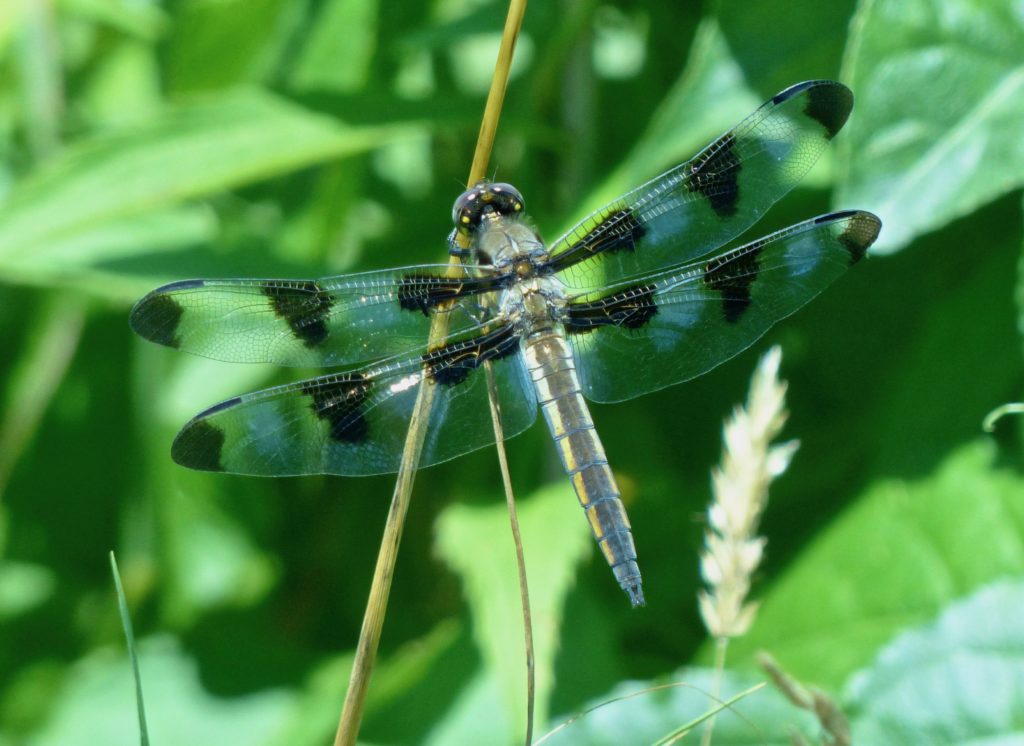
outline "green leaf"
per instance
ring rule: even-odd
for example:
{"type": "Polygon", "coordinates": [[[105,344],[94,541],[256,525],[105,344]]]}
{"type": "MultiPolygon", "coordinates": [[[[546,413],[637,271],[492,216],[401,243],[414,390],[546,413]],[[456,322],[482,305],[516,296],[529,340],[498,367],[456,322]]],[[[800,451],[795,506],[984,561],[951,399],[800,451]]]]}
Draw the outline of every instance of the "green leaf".
{"type": "MultiPolygon", "coordinates": [[[[578,718],[548,737],[542,746],[616,746],[620,744],[650,744],[690,722],[700,719],[715,709],[719,701],[726,700],[764,680],[745,674],[725,670],[718,702],[710,695],[714,690],[714,670],[705,668],[682,668],[665,679],[625,682],[587,704],[578,718]]],[[[818,730],[813,717],[789,703],[782,695],[769,687],[751,693],[716,716],[713,743],[719,746],[759,744],[763,746],[793,744],[792,735],[797,732],[810,740],[818,730]]],[[[569,717],[561,717],[552,722],[552,730],[567,722],[569,717]]],[[[693,743],[697,742],[702,725],[698,725],[690,737],[693,743]]]]}
{"type": "Polygon", "coordinates": [[[909,2],[865,2],[855,22],[845,77],[857,96],[856,110],[842,144],[847,174],[835,201],[838,205],[870,210],[880,215],[885,227],[874,249],[894,252],[920,234],[939,228],[1024,183],[1024,106],[1024,32],[1019,9],[1008,3],[993,3],[982,0],[913,0],[909,2]]]}
{"type": "MultiPolygon", "coordinates": [[[[524,725],[526,710],[526,674],[521,610],[515,558],[505,504],[481,507],[456,504],[446,509],[437,522],[437,551],[445,562],[463,579],[467,599],[474,619],[474,633],[488,668],[497,679],[505,704],[508,719],[520,733],[524,725]]],[[[546,721],[547,705],[553,685],[554,662],[565,597],[573,584],[576,568],[593,545],[587,523],[568,483],[562,480],[518,503],[533,619],[536,683],[536,722],[546,721]]]]}
{"type": "Polygon", "coordinates": [[[0,565],[0,622],[5,622],[13,618],[26,613],[37,607],[52,596],[57,584],[54,572],[49,568],[39,565],[5,559],[0,565]]]}
{"type": "Polygon", "coordinates": [[[323,89],[345,91],[359,90],[364,87],[375,52],[376,28],[380,12],[378,0],[328,0],[320,9],[305,47],[296,61],[292,72],[291,83],[296,89],[323,89]]]}
{"type": "Polygon", "coordinates": [[[902,634],[881,651],[871,666],[851,679],[846,707],[852,718],[853,742],[880,746],[911,743],[1018,743],[1024,736],[1024,629],[1019,621],[1024,617],[1024,582],[1006,580],[987,586],[968,597],[948,605],[935,621],[902,634]]]}
{"type": "Polygon", "coordinates": [[[890,479],[877,482],[859,500],[814,541],[766,595],[750,635],[735,641],[729,648],[732,662],[765,647],[800,679],[836,686],[851,672],[871,659],[877,650],[906,625],[920,623],[955,598],[1003,574],[1024,572],[1024,503],[1024,477],[998,465],[996,447],[988,440],[966,444],[950,455],[934,474],[918,480],[890,479]]]}
{"type": "Polygon", "coordinates": [[[159,257],[192,248],[205,246],[214,240],[218,232],[218,223],[214,211],[203,205],[183,205],[112,220],[95,227],[52,237],[45,251],[26,253],[5,261],[0,257],[0,275],[8,282],[47,288],[66,287],[126,303],[136,300],[158,282],[167,280],[174,263],[154,261],[159,257]]]}
{"type": "MultiPolygon", "coordinates": [[[[153,743],[199,746],[231,743],[264,744],[284,722],[293,706],[294,696],[282,690],[268,690],[228,700],[212,695],[203,688],[196,662],[186,657],[176,644],[165,639],[142,642],[139,662],[148,708],[149,732],[153,743]]],[[[122,653],[105,649],[94,652],[73,665],[63,687],[54,694],[52,717],[46,728],[31,742],[37,746],[68,744],[104,744],[109,746],[137,744],[139,739],[131,669],[122,653]]]]}
{"type": "MultiPolygon", "coordinates": [[[[67,149],[62,156],[18,186],[0,208],[0,270],[6,264],[44,261],[53,250],[89,245],[88,257],[94,262],[101,253],[88,233],[110,230],[111,223],[169,207],[181,201],[204,196],[271,177],[295,169],[361,152],[390,140],[406,131],[396,127],[349,127],[336,120],[310,112],[268,94],[251,91],[224,95],[204,103],[170,107],[148,123],[127,132],[103,136],[67,149]]],[[[123,241],[108,242],[111,251],[123,252],[123,241]]]]}
{"type": "MultiPolygon", "coordinates": [[[[1020,256],[1018,261],[1017,280],[1015,291],[1015,301],[1017,309],[1017,330],[1019,336],[1024,343],[1024,237],[1022,237],[1020,256]]],[[[1024,201],[1022,201],[1022,213],[1024,213],[1024,201]]]]}
{"type": "Polygon", "coordinates": [[[168,22],[167,13],[154,4],[130,2],[122,0],[60,0],[59,4],[63,12],[81,21],[89,21],[108,26],[119,31],[150,41],[156,40],[162,31],[166,29],[168,22]]]}

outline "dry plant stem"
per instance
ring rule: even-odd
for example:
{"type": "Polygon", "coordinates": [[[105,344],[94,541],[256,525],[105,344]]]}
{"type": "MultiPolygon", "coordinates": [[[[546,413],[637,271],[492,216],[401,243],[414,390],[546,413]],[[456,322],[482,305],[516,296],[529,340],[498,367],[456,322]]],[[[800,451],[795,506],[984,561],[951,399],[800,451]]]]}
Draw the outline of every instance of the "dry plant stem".
{"type": "Polygon", "coordinates": [[[523,616],[524,635],[527,681],[527,703],[525,743],[530,746],[534,721],[535,699],[535,662],[531,612],[524,554],[511,479],[508,467],[507,454],[503,446],[503,432],[492,364],[488,360],[484,366],[488,384],[489,402],[499,463],[506,499],[515,550],[523,616]]]}
{"type": "Polygon", "coordinates": [[[832,698],[816,687],[803,685],[785,671],[781,667],[769,653],[762,651],[756,655],[757,662],[770,677],[778,690],[793,704],[811,712],[817,717],[824,733],[828,735],[833,746],[852,746],[852,736],[848,719],[832,698]]]}
{"type": "MultiPolygon", "coordinates": [[[[346,696],[334,742],[335,746],[353,746],[356,741],[383,624],[399,546],[434,396],[434,390],[425,379],[420,386],[410,422],[391,504],[382,539],[346,696]]],[[[470,173],[467,183],[472,184],[481,179],[486,170],[499,118],[513,53],[527,0],[512,0],[470,173]]],[[[434,315],[428,339],[429,344],[434,345],[447,334],[448,320],[445,313],[434,315]]],[[[453,254],[449,263],[452,268],[461,262],[453,254]]]]}
{"type": "MultiPolygon", "coordinates": [[[[721,693],[721,686],[729,638],[725,636],[717,638],[716,642],[714,674],[712,688],[712,697],[716,702],[719,701],[721,693]]],[[[708,746],[710,745],[715,722],[715,718],[711,717],[708,721],[701,738],[701,746],[708,746]]]]}

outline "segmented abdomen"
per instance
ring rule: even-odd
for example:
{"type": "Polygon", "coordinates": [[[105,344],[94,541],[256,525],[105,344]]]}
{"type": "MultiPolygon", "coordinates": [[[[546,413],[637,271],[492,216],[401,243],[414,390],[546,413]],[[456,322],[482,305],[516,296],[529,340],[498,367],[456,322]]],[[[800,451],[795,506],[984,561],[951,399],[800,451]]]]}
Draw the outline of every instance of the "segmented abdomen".
{"type": "Polygon", "coordinates": [[[630,524],[604,450],[581,392],[570,347],[562,335],[554,331],[527,341],[525,357],[544,415],[578,499],[585,512],[596,540],[622,588],[634,606],[644,605],[642,586],[630,524]]]}

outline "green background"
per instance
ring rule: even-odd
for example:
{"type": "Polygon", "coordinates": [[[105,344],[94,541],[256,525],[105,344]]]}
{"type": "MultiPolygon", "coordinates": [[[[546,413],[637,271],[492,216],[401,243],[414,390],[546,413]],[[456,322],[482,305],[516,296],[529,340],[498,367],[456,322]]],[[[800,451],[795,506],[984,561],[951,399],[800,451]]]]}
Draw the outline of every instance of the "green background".
{"type": "MultiPolygon", "coordinates": [[[[783,437],[802,441],[791,468],[774,486],[763,526],[768,552],[754,585],[762,606],[751,633],[730,646],[725,694],[758,679],[752,654],[766,648],[793,674],[830,692],[851,718],[857,743],[953,743],[1012,736],[1023,720],[1024,486],[1019,418],[1006,417],[990,436],[980,426],[989,410],[1022,397],[1021,185],[1024,180],[1024,5],[966,0],[843,2],[579,2],[530,6],[489,174],[518,185],[542,234],[551,239],[590,209],[689,156],[783,87],[808,78],[840,78],[856,92],[855,114],[817,168],[754,229],[758,235],[836,207],[875,210],[885,225],[872,257],[745,353],[701,379],[626,403],[592,407],[632,518],[649,607],[633,611],[598,555],[542,425],[507,444],[520,505],[537,629],[540,732],[586,706],[656,683],[687,684],[605,707],[562,731],[548,743],[647,743],[711,708],[708,640],[696,612],[697,562],[722,420],[744,396],[757,356],[781,343],[791,416],[783,437]]],[[[326,744],[335,728],[393,482],[390,477],[257,479],[185,472],[168,458],[172,435],[193,414],[224,397],[295,378],[295,372],[194,359],[135,339],[126,325],[130,303],[160,282],[199,276],[316,276],[444,260],[451,204],[467,175],[504,11],[500,3],[345,0],[65,0],[0,3],[0,745],[137,743],[132,684],[106,557],[116,550],[141,648],[141,667],[154,743],[326,744]]],[[[512,552],[494,451],[489,448],[418,474],[362,734],[368,744],[512,743],[521,740],[524,670],[512,552]]],[[[792,726],[815,738],[815,723],[765,690],[719,721],[715,743],[786,743],[792,726]]]]}

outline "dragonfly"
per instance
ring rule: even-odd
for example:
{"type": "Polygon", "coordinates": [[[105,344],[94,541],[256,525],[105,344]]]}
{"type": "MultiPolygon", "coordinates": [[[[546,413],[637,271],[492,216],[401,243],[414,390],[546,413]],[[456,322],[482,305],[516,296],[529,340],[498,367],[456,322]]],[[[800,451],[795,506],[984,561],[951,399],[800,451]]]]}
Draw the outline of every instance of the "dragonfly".
{"type": "Polygon", "coordinates": [[[198,279],[173,282],[148,293],[131,311],[130,325],[142,337],[163,345],[218,360],[332,369],[324,375],[237,396],[209,407],[187,422],[172,443],[172,459],[192,469],[264,476],[323,474],[355,476],[397,472],[420,386],[434,387],[419,465],[432,466],[494,443],[485,368],[490,367],[505,437],[513,437],[532,426],[539,408],[602,554],[634,607],[645,604],[634,539],[616,479],[586,402],[620,402],[699,376],[748,348],[776,322],[795,312],[865,256],[881,229],[880,219],[866,211],[846,210],[820,215],[736,247],[726,248],[800,181],[845,123],[854,103],[851,90],[836,81],[803,81],[779,93],[691,158],[599,209],[555,241],[547,245],[526,216],[523,195],[509,184],[481,180],[455,199],[449,251],[460,255],[464,263],[428,264],[317,279],[198,279]],[[438,342],[427,344],[431,325],[442,315],[447,332],[438,342]]]}

